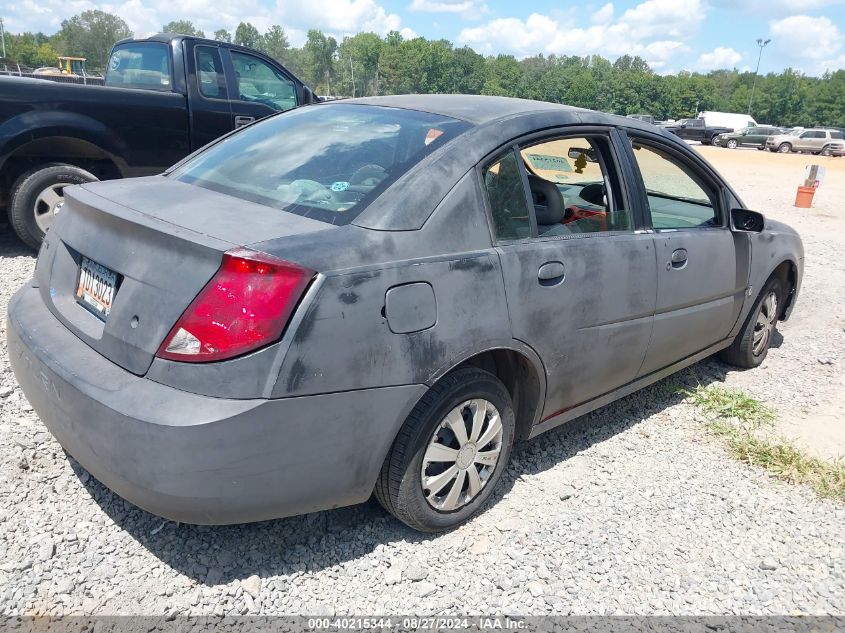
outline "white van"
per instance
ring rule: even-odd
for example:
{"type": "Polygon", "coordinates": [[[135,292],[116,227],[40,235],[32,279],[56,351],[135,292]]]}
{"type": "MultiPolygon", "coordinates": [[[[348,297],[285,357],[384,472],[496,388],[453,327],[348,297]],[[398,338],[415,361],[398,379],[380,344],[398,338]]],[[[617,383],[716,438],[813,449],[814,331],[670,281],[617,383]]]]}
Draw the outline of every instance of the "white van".
{"type": "Polygon", "coordinates": [[[751,116],[744,114],[709,111],[704,111],[699,114],[699,118],[704,118],[706,126],[722,127],[726,127],[735,131],[749,127],[758,127],[757,123],[751,116]]]}

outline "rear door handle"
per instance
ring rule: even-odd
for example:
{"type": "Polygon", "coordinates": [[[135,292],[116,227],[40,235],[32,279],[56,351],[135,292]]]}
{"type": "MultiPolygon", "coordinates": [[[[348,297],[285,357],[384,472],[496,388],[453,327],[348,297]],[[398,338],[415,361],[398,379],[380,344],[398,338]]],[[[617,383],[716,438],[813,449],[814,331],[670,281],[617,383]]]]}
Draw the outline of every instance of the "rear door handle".
{"type": "Polygon", "coordinates": [[[251,116],[245,116],[239,115],[234,117],[235,129],[239,128],[249,124],[255,121],[255,117],[251,116]]]}
{"type": "Polygon", "coordinates": [[[558,261],[553,261],[542,264],[538,271],[538,279],[541,285],[548,286],[556,285],[563,282],[565,278],[565,267],[563,263],[558,261]]]}
{"type": "Polygon", "coordinates": [[[667,264],[667,270],[671,270],[674,269],[679,270],[684,268],[688,261],[688,257],[687,250],[683,248],[678,248],[672,252],[671,260],[667,264]]]}

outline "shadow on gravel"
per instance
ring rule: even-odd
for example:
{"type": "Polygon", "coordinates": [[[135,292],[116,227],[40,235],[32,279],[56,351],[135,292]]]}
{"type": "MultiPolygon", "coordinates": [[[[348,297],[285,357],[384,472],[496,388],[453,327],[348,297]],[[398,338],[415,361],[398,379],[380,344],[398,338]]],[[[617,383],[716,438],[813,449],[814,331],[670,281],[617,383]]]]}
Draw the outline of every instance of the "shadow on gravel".
{"type": "MultiPolygon", "coordinates": [[[[19,239],[10,226],[6,224],[0,224],[0,265],[2,265],[2,260],[6,258],[10,258],[22,256],[30,256],[35,257],[36,253],[19,239]]],[[[6,214],[4,211],[0,210],[0,213],[6,214]]]]}
{"type": "MultiPolygon", "coordinates": [[[[224,584],[256,574],[263,578],[337,567],[393,542],[422,542],[439,537],[416,532],[393,519],[373,500],[357,506],[258,523],[229,526],[194,526],[167,521],[139,509],[105,488],[69,457],[74,470],[92,497],[113,521],[157,557],[178,572],[208,586],[224,584]]],[[[651,386],[528,442],[519,443],[514,448],[511,463],[491,501],[495,503],[510,491],[520,475],[540,473],[638,424],[644,419],[678,403],[683,399],[680,389],[724,381],[729,367],[714,359],[708,359],[651,386]]]]}

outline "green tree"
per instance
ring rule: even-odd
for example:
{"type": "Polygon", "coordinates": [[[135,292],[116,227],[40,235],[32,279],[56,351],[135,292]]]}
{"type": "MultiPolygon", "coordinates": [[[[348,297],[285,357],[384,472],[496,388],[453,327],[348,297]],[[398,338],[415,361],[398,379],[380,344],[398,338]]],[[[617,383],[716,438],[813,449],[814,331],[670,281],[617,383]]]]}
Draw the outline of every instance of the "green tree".
{"type": "Polygon", "coordinates": [[[206,34],[201,30],[196,28],[190,20],[175,20],[163,25],[161,32],[194,36],[204,38],[206,34]]]}
{"type": "Polygon", "coordinates": [[[310,29],[307,34],[307,38],[303,48],[303,57],[305,77],[311,86],[321,94],[332,94],[332,84],[334,72],[334,58],[337,48],[337,43],[334,37],[327,36],[317,29],[310,29]]]}
{"type": "Polygon", "coordinates": [[[115,15],[98,10],[88,10],[63,21],[56,40],[58,50],[65,55],[81,56],[87,58],[89,69],[104,68],[111,48],[116,41],[127,38],[132,37],[133,33],[122,19],[115,15]]]}
{"type": "Polygon", "coordinates": [[[214,32],[214,40],[223,42],[230,43],[232,42],[232,36],[227,30],[223,29],[219,29],[214,32]]]}
{"type": "Polygon", "coordinates": [[[286,64],[290,44],[283,28],[277,25],[273,25],[263,36],[262,41],[262,51],[283,64],[286,64]]]}
{"type": "Polygon", "coordinates": [[[234,44],[248,47],[260,50],[263,46],[263,38],[255,26],[250,23],[241,22],[237,27],[234,38],[234,44]]]}

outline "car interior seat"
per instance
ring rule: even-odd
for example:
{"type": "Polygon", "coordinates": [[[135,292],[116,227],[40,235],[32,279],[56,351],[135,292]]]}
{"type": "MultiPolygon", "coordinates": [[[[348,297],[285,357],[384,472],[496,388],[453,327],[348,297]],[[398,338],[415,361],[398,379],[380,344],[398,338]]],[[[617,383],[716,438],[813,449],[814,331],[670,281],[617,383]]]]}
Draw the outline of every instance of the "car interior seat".
{"type": "Polygon", "coordinates": [[[554,183],[533,174],[529,174],[528,179],[537,222],[539,235],[556,234],[563,234],[571,232],[562,223],[567,215],[566,206],[562,195],[559,189],[554,183]]]}

